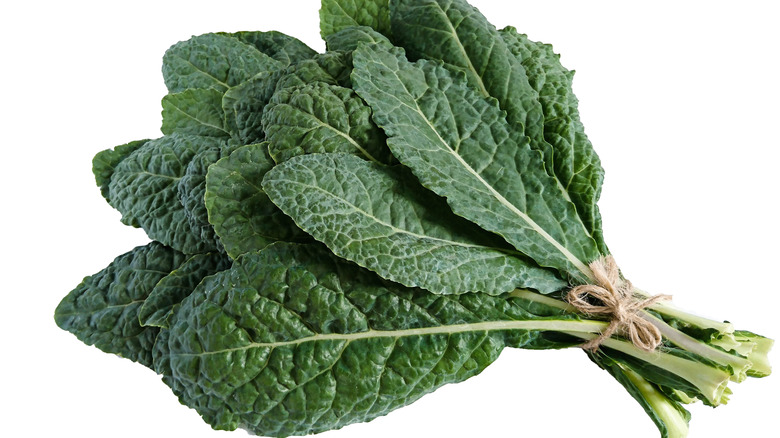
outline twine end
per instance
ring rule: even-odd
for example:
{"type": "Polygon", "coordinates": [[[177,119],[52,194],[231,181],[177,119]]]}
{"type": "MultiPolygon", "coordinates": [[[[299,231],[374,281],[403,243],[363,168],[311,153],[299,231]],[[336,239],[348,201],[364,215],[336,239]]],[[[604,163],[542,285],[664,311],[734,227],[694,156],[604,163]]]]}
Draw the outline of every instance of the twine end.
{"type": "Polygon", "coordinates": [[[642,350],[650,352],[655,350],[664,340],[659,329],[649,321],[641,316],[641,311],[659,301],[672,299],[670,295],[657,295],[644,299],[636,299],[633,286],[629,280],[621,279],[619,269],[612,255],[597,259],[588,265],[596,276],[595,284],[577,285],[568,292],[566,300],[580,312],[588,314],[609,316],[610,322],[609,326],[597,337],[581,345],[583,349],[595,352],[603,342],[619,330],[624,333],[633,344],[642,350]],[[588,297],[597,299],[602,305],[592,304],[588,297]]]}

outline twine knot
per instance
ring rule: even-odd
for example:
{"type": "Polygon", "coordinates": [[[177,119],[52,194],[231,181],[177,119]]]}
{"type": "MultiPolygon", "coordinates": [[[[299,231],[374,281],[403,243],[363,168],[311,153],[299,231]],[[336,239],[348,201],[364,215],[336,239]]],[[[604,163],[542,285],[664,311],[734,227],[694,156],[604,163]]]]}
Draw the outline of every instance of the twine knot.
{"type": "Polygon", "coordinates": [[[662,341],[662,335],[659,329],[640,315],[641,310],[659,301],[671,299],[670,295],[657,295],[644,299],[635,296],[631,282],[620,277],[619,269],[613,257],[609,255],[598,259],[588,264],[595,277],[595,284],[580,285],[571,289],[566,298],[568,302],[578,310],[584,313],[596,315],[607,315],[611,318],[608,327],[597,337],[581,345],[583,349],[594,351],[608,338],[618,330],[622,331],[635,346],[646,351],[654,351],[662,341]],[[594,305],[586,299],[589,296],[596,299],[603,305],[594,305]]]}

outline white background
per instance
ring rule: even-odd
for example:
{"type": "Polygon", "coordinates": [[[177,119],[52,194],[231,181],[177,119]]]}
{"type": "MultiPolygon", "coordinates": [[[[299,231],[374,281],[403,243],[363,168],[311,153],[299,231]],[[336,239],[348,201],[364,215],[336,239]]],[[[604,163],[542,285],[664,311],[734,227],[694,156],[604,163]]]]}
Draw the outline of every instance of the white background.
{"type": "MultiPolygon", "coordinates": [[[[91,158],[97,151],[133,140],[159,136],[160,100],[165,93],[160,70],[162,53],[175,42],[209,31],[278,30],[295,36],[319,51],[325,48],[318,35],[318,1],[155,1],[123,2],[6,2],[0,13],[2,40],[2,154],[0,228],[4,234],[0,315],[2,381],[0,403],[0,436],[156,437],[161,436],[215,437],[246,436],[246,432],[215,432],[179,402],[151,370],[86,346],[55,326],[52,315],[57,302],[85,276],[100,270],[119,254],[148,241],[142,231],[120,225],[119,214],[103,202],[91,173],[91,158]]],[[[506,1],[472,0],[498,28],[511,24],[537,40],[553,43],[565,66],[577,70],[575,84],[584,124],[607,170],[601,205],[606,238],[623,271],[636,284],[652,292],[673,294],[677,305],[779,339],[778,164],[780,160],[777,9],[773,2],[650,2],[506,1]]],[[[448,386],[406,408],[371,422],[320,435],[328,438],[409,436],[490,437],[658,437],[655,427],[625,391],[578,350],[563,351],[507,351],[481,375],[461,384],[448,386]]],[[[730,404],[714,409],[694,405],[690,437],[778,436],[778,376],[736,384],[730,404]]]]}

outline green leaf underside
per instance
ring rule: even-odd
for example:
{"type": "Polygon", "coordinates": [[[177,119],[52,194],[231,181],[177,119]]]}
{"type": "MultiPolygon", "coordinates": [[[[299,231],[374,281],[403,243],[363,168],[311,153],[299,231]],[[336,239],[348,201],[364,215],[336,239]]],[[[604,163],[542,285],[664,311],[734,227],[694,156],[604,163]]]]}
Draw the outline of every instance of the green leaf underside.
{"type": "Polygon", "coordinates": [[[116,167],[121,161],[148,142],[150,140],[146,139],[131,142],[123,145],[116,146],[115,148],[102,151],[95,155],[92,161],[92,169],[97,184],[101,191],[102,196],[110,203],[109,190],[109,184],[114,173],[116,167]]]}
{"type": "Polygon", "coordinates": [[[479,373],[497,358],[504,346],[531,348],[552,348],[568,346],[547,341],[537,327],[554,326],[561,320],[540,321],[517,300],[478,294],[444,296],[396,287],[353,265],[338,260],[319,247],[275,244],[258,253],[248,254],[238,259],[232,268],[208,278],[182,304],[171,321],[170,330],[161,335],[155,347],[155,366],[183,403],[195,409],[216,429],[232,430],[240,427],[262,436],[304,435],[339,428],[354,422],[367,421],[408,404],[446,384],[460,382],[479,373]]]}
{"type": "Polygon", "coordinates": [[[225,116],[222,106],[223,92],[213,89],[188,89],[181,92],[169,94],[162,99],[162,113],[163,121],[161,131],[166,135],[176,132],[189,134],[220,137],[230,137],[229,133],[225,127],[225,116]]]}
{"type": "Polygon", "coordinates": [[[539,152],[531,149],[526,139],[510,129],[495,101],[482,98],[468,85],[463,74],[454,74],[438,64],[423,60],[413,63],[407,62],[401,49],[386,50],[373,46],[363,45],[354,52],[352,77],[356,92],[372,107],[374,120],[388,135],[388,145],[399,161],[411,169],[423,185],[446,198],[455,213],[468,219],[489,231],[499,234],[522,253],[532,258],[541,266],[555,268],[575,282],[587,282],[592,274],[585,264],[599,257],[598,248],[578,217],[574,207],[557,188],[557,182],[546,173],[539,152]]]}
{"type": "Polygon", "coordinates": [[[168,327],[167,323],[173,312],[174,307],[191,294],[197,285],[206,277],[229,268],[232,261],[224,255],[217,253],[210,253],[206,254],[197,254],[192,256],[169,274],[160,280],[140,307],[138,314],[140,324],[144,326],[168,327]]]}
{"type": "Polygon", "coordinates": [[[526,72],[531,87],[537,92],[544,115],[544,140],[553,147],[552,162],[554,174],[569,195],[586,227],[599,245],[602,253],[608,253],[603,237],[600,214],[597,204],[600,194],[604,176],[604,172],[598,156],[584,131],[578,111],[578,101],[573,92],[572,85],[573,72],[566,69],[560,63],[559,55],[555,54],[551,45],[531,41],[511,27],[498,31],[508,48],[520,61],[526,72]]]}
{"type": "Polygon", "coordinates": [[[326,40],[328,36],[353,26],[366,26],[374,29],[380,33],[389,36],[391,31],[388,0],[322,0],[320,12],[320,35],[326,40]]]}
{"type": "Polygon", "coordinates": [[[272,203],[260,185],[266,172],[275,165],[268,154],[266,142],[241,147],[211,166],[206,177],[205,205],[208,212],[209,219],[229,256],[235,258],[244,253],[261,249],[274,241],[304,241],[310,238],[272,203]]]}
{"type": "Polygon", "coordinates": [[[282,162],[294,156],[310,153],[341,152],[357,154],[368,160],[385,163],[391,162],[394,158],[385,144],[386,136],[372,121],[370,108],[350,89],[319,82],[314,82],[304,86],[283,89],[276,92],[264,112],[263,120],[271,157],[278,163],[282,162]]]}
{"type": "Polygon", "coordinates": [[[301,227],[316,239],[324,243],[336,254],[379,273],[384,278],[413,287],[421,287],[435,293],[452,294],[480,291],[496,295],[519,287],[536,289],[547,293],[559,290],[566,286],[554,273],[531,264],[500,239],[452,213],[444,200],[420,187],[416,179],[403,168],[393,168],[370,163],[348,154],[317,154],[297,157],[278,165],[267,174],[263,182],[263,188],[271,199],[301,227]]]}
{"type": "Polygon", "coordinates": [[[223,92],[248,80],[260,73],[283,69],[283,64],[258,50],[253,46],[243,43],[238,39],[224,35],[212,34],[205,34],[177,43],[166,52],[163,58],[163,72],[164,80],[169,92],[174,93],[191,88],[211,88],[223,92]]]}
{"type": "Polygon", "coordinates": [[[240,32],[219,34],[230,36],[254,47],[261,52],[280,62],[284,67],[312,57],[318,53],[296,38],[277,31],[270,31],[266,32],[258,31],[242,31],[240,32]]]}
{"type": "Polygon", "coordinates": [[[93,345],[105,352],[116,354],[150,367],[152,366],[152,347],[159,330],[153,327],[141,327],[138,317],[140,308],[157,283],[185,262],[187,256],[157,242],[152,242],[147,245],[133,250],[116,258],[107,268],[87,278],[64,298],[55,310],[55,321],[59,327],[74,334],[81,341],[89,345],[93,345]]]}
{"type": "Polygon", "coordinates": [[[112,177],[109,186],[111,205],[122,213],[122,222],[128,225],[143,228],[149,237],[171,247],[187,254],[207,252],[215,249],[215,242],[202,240],[200,230],[193,229],[187,216],[187,212],[179,198],[179,181],[185,174],[189,163],[199,152],[222,145],[219,140],[207,137],[178,134],[173,134],[148,142],[118,164],[112,177]]]}

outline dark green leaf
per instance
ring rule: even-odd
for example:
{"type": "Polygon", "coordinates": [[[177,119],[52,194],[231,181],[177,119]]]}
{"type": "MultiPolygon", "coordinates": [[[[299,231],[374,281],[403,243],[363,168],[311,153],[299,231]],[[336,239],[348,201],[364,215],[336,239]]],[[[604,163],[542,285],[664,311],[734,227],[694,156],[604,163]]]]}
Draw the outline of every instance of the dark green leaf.
{"type": "Polygon", "coordinates": [[[167,323],[173,312],[174,306],[178,305],[185,298],[190,295],[197,285],[206,277],[226,269],[230,267],[231,261],[224,255],[219,253],[195,254],[158,282],[141,306],[138,312],[139,321],[142,326],[153,326],[167,328],[167,323]]]}
{"type": "Polygon", "coordinates": [[[106,200],[110,203],[109,192],[109,184],[114,173],[116,167],[121,161],[148,142],[148,139],[135,141],[109,149],[102,151],[95,155],[92,162],[92,170],[101,193],[106,200]]]}
{"type": "Polygon", "coordinates": [[[226,251],[233,258],[247,252],[258,250],[275,241],[295,241],[308,240],[308,236],[272,203],[260,186],[266,172],[275,165],[268,154],[266,142],[241,147],[211,166],[206,177],[205,205],[208,211],[209,219],[226,251]]]}
{"type": "Polygon", "coordinates": [[[600,195],[604,174],[599,158],[585,133],[579,116],[578,101],[572,90],[573,72],[564,68],[550,45],[531,41],[524,35],[519,33],[511,26],[500,31],[501,36],[507,44],[509,49],[521,63],[526,72],[531,86],[537,91],[544,115],[544,140],[552,146],[553,153],[551,158],[554,174],[568,194],[584,224],[599,245],[602,253],[608,253],[603,237],[601,226],[601,219],[597,204],[600,195]]]}
{"type": "Polygon", "coordinates": [[[318,82],[314,82],[304,86],[282,89],[276,92],[264,111],[263,124],[269,144],[269,151],[272,158],[278,163],[298,155],[309,153],[342,152],[358,154],[368,160],[385,163],[393,162],[393,157],[386,145],[386,136],[372,121],[370,108],[350,89],[318,82]]]}
{"type": "MultiPolygon", "coordinates": [[[[524,70],[519,61],[509,50],[497,31],[478,10],[463,0],[390,0],[391,20],[397,45],[405,48],[411,60],[423,58],[443,61],[448,68],[465,73],[468,83],[484,97],[493,97],[497,99],[501,108],[507,113],[506,118],[512,128],[532,138],[532,147],[541,150],[550,146],[544,144],[542,129],[542,113],[537,94],[530,86],[524,70]]],[[[544,150],[545,158],[551,152],[544,150]]]]}
{"type": "Polygon", "coordinates": [[[260,73],[275,71],[283,68],[283,64],[267,55],[262,53],[255,47],[228,36],[215,34],[205,34],[177,43],[166,52],[163,58],[163,77],[170,93],[175,93],[191,88],[213,88],[224,93],[230,88],[250,79],[260,73]]]}
{"type": "Polygon", "coordinates": [[[351,52],[355,50],[360,43],[375,44],[380,44],[391,49],[393,45],[387,37],[371,28],[366,26],[352,26],[343,29],[335,33],[326,36],[325,38],[328,51],[334,51],[351,52]]]}
{"type": "Polygon", "coordinates": [[[279,80],[284,74],[284,69],[275,71],[262,73],[243,83],[230,89],[225,93],[222,103],[225,116],[225,125],[235,140],[243,145],[262,141],[265,137],[262,125],[262,118],[263,110],[272,96],[279,80]]]}
{"type": "Polygon", "coordinates": [[[298,39],[280,32],[274,31],[263,32],[257,31],[241,31],[243,32],[229,33],[222,34],[236,38],[245,43],[253,46],[263,53],[280,62],[284,67],[312,57],[318,53],[312,49],[298,39]]]}
{"type": "Polygon", "coordinates": [[[347,88],[351,88],[350,72],[352,68],[350,55],[343,52],[328,52],[316,55],[314,58],[303,61],[286,69],[285,73],[279,80],[275,90],[281,90],[287,88],[307,85],[314,82],[321,82],[333,85],[339,85],[347,88]]]}
{"type": "Polygon", "coordinates": [[[408,404],[446,384],[460,382],[479,373],[496,359],[505,345],[528,348],[550,348],[564,346],[550,343],[536,327],[538,316],[530,313],[521,300],[473,294],[446,297],[390,285],[370,273],[340,260],[316,246],[274,244],[263,251],[240,257],[231,269],[207,278],[181,305],[171,320],[170,329],[155,345],[155,366],[183,403],[195,409],[215,429],[232,430],[240,427],[260,436],[304,435],[339,428],[351,423],[370,420],[408,404]]]}
{"type": "Polygon", "coordinates": [[[214,249],[221,249],[221,244],[215,233],[213,226],[208,222],[208,212],[205,205],[206,175],[209,167],[220,159],[220,148],[210,148],[201,151],[189,162],[186,172],[179,181],[178,186],[179,198],[191,227],[200,237],[205,242],[214,242],[214,249]]]}
{"type": "Polygon", "coordinates": [[[382,277],[413,287],[422,287],[435,293],[456,294],[477,291],[498,294],[520,287],[552,292],[562,289],[567,283],[557,278],[554,272],[539,268],[508,247],[505,242],[452,213],[444,200],[424,189],[406,169],[377,165],[346,154],[320,154],[300,156],[278,165],[266,175],[262,185],[269,197],[307,232],[324,243],[336,254],[379,273],[382,277]]]}
{"type": "Polygon", "coordinates": [[[207,252],[215,250],[215,242],[202,240],[200,231],[192,228],[185,209],[179,198],[179,182],[186,172],[188,165],[199,152],[221,146],[221,142],[213,138],[179,134],[174,134],[149,141],[118,164],[109,184],[110,204],[122,213],[122,222],[128,225],[143,228],[151,238],[187,254],[207,252]]]}
{"type": "Polygon", "coordinates": [[[219,137],[229,137],[229,133],[225,127],[225,116],[222,106],[223,93],[215,89],[188,89],[181,92],[169,94],[162,99],[162,113],[163,121],[161,131],[166,135],[176,132],[189,134],[219,137]]]}
{"type": "Polygon", "coordinates": [[[116,354],[150,367],[152,366],[152,347],[159,330],[153,327],[142,327],[139,322],[139,311],[142,305],[158,282],[185,262],[188,257],[155,241],[145,246],[139,247],[118,257],[107,267],[98,273],[88,277],[62,300],[55,311],[55,321],[59,327],[72,333],[80,340],[89,345],[93,345],[105,352],[116,354]]]}
{"type": "Polygon", "coordinates": [[[511,28],[498,32],[479,11],[464,0],[391,0],[391,18],[398,43],[405,48],[411,59],[423,58],[443,61],[448,68],[465,73],[470,84],[484,96],[496,98],[510,125],[529,137],[531,147],[542,152],[548,174],[556,178],[562,192],[574,204],[587,230],[598,244],[602,253],[607,253],[602,234],[597,203],[604,174],[598,158],[584,133],[577,110],[577,102],[571,90],[571,74],[561,66],[550,46],[531,42],[511,28]]]}
{"type": "Polygon", "coordinates": [[[321,36],[325,38],[346,28],[354,26],[365,26],[370,27],[383,34],[389,36],[391,32],[390,23],[388,0],[322,0],[320,12],[320,26],[321,36]]]}
{"type": "Polygon", "coordinates": [[[353,81],[357,92],[372,108],[374,120],[388,134],[388,146],[401,163],[411,168],[422,184],[447,199],[454,212],[474,222],[484,229],[501,235],[519,251],[535,260],[539,265],[560,270],[566,277],[578,282],[587,282],[593,276],[586,264],[600,257],[598,248],[580,220],[574,207],[559,189],[556,181],[547,174],[539,152],[531,149],[526,138],[510,128],[495,100],[484,98],[467,85],[464,75],[452,73],[439,64],[424,60],[413,63],[407,62],[401,49],[390,51],[374,46],[361,45],[354,53],[353,81]]]}

